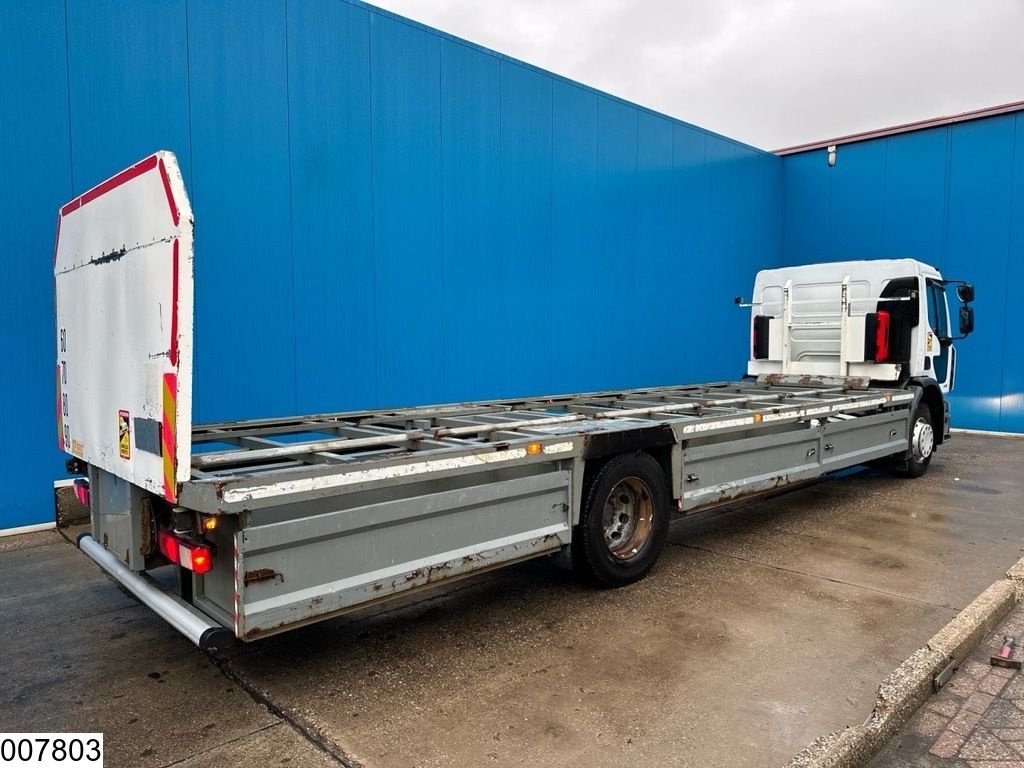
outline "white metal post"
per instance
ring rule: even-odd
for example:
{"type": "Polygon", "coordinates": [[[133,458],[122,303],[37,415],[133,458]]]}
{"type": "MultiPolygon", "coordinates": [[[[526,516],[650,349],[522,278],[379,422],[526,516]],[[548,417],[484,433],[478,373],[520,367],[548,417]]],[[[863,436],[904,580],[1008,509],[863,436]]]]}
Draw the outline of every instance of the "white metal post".
{"type": "Polygon", "coordinates": [[[849,366],[848,353],[846,342],[847,327],[849,314],[849,287],[850,275],[844,275],[841,286],[841,307],[839,325],[839,334],[840,352],[839,350],[840,375],[845,376],[849,376],[849,366]]]}
{"type": "Polygon", "coordinates": [[[791,373],[791,352],[790,339],[793,321],[792,313],[791,298],[792,280],[788,280],[783,287],[783,328],[782,351],[782,369],[783,373],[791,373]]]}

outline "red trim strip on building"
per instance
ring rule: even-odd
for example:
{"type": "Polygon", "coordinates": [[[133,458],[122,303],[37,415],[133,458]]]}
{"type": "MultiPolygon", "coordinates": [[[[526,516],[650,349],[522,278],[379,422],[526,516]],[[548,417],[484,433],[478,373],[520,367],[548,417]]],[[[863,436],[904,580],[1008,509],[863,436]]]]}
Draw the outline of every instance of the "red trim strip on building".
{"type": "Polygon", "coordinates": [[[1024,111],[1024,100],[947,116],[943,116],[916,121],[879,129],[850,134],[822,141],[810,142],[774,150],[774,154],[782,156],[847,144],[881,138],[889,136],[980,119],[1021,111],[1024,111]]]}

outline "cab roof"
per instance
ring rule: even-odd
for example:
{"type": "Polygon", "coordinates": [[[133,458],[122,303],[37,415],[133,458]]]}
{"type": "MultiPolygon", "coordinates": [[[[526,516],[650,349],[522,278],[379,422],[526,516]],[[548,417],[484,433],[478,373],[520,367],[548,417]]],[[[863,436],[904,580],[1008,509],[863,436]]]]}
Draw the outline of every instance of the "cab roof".
{"type": "Polygon", "coordinates": [[[758,282],[773,281],[783,281],[788,277],[799,277],[801,281],[808,280],[827,282],[840,282],[845,275],[859,279],[878,279],[885,280],[898,277],[919,276],[930,278],[941,279],[941,275],[936,268],[914,259],[904,258],[900,259],[855,260],[789,266],[759,271],[757,278],[758,282]]]}

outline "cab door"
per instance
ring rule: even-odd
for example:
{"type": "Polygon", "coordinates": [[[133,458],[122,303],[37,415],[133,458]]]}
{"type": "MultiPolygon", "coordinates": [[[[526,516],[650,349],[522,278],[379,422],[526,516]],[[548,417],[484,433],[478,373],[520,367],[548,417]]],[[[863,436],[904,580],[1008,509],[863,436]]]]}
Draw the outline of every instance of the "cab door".
{"type": "Polygon", "coordinates": [[[952,346],[948,308],[944,284],[934,280],[928,280],[926,293],[927,297],[928,325],[925,347],[926,368],[930,368],[932,377],[938,382],[943,392],[949,392],[952,384],[955,362],[955,351],[952,346]]]}

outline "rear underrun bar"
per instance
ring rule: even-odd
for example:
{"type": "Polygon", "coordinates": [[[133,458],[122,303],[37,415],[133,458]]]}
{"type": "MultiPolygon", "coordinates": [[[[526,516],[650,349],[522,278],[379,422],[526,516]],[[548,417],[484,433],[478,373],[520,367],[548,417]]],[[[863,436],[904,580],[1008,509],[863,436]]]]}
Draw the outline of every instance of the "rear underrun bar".
{"type": "Polygon", "coordinates": [[[233,633],[176,596],[163,589],[151,579],[127,568],[119,559],[100,544],[89,533],[82,533],[77,540],[77,546],[114,579],[186,637],[203,650],[228,645],[233,641],[233,633]]]}

